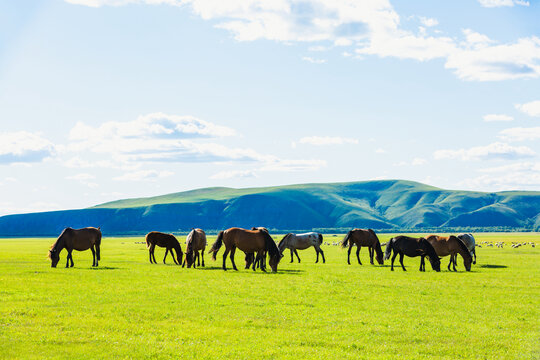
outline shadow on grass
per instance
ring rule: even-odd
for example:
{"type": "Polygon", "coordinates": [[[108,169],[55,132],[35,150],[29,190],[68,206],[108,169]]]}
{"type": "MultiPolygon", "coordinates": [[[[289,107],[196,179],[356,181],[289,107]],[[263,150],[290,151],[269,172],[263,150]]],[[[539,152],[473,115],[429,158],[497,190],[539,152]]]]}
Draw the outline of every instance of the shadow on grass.
{"type": "MultiPolygon", "coordinates": [[[[251,269],[246,269],[238,267],[238,272],[250,273],[255,274],[272,274],[271,270],[268,267],[267,272],[264,272],[259,269],[258,268],[255,272],[250,268],[251,269]]],[[[225,271],[220,267],[212,266],[210,267],[198,267],[194,270],[216,270],[224,272],[237,272],[231,267],[227,267],[227,271],[225,271]]],[[[284,273],[291,274],[300,274],[306,272],[303,270],[295,270],[279,269],[278,267],[277,273],[273,273],[276,274],[284,273]]]]}
{"type": "Polygon", "coordinates": [[[101,267],[97,266],[99,267],[82,268],[79,269],[82,270],[91,270],[95,271],[102,270],[113,270],[122,269],[118,267],[111,267],[105,266],[101,267]]]}
{"type": "Polygon", "coordinates": [[[502,268],[508,268],[508,266],[504,265],[500,265],[484,264],[486,265],[481,265],[478,267],[483,268],[493,269],[502,268]]]}

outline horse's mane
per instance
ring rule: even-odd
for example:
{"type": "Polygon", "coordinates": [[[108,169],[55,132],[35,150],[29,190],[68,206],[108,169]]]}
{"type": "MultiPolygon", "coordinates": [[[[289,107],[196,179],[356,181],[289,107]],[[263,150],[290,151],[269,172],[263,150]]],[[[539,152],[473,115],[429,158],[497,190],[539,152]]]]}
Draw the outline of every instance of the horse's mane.
{"type": "Polygon", "coordinates": [[[289,233],[285,235],[280,241],[278,245],[278,249],[282,244],[282,242],[283,244],[285,240],[293,234],[291,233],[289,233]]]}
{"type": "Polygon", "coordinates": [[[377,240],[375,246],[375,250],[377,253],[377,254],[382,256],[383,253],[382,250],[380,241],[378,237],[374,231],[375,230],[369,229],[368,230],[375,238],[377,240]]]}
{"type": "Polygon", "coordinates": [[[466,253],[468,257],[470,257],[472,261],[472,257],[467,247],[463,241],[458,237],[456,236],[452,236],[455,237],[458,243],[458,244],[464,253],[466,253]]]}
{"type": "Polygon", "coordinates": [[[59,242],[63,237],[65,233],[70,231],[73,230],[71,227],[68,227],[64,229],[57,239],[51,246],[48,253],[48,258],[51,259],[51,251],[56,249],[57,246],[59,242]]]}
{"type": "Polygon", "coordinates": [[[265,250],[269,251],[270,257],[273,257],[280,254],[279,250],[276,244],[268,232],[264,231],[260,231],[260,232],[263,236],[265,241],[265,250]]]}

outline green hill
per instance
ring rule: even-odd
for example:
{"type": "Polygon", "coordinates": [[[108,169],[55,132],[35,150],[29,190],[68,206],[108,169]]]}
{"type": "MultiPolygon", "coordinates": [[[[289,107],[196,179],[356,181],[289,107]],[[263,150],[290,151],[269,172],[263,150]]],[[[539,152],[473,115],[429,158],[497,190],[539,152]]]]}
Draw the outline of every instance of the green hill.
{"type": "Polygon", "coordinates": [[[220,187],[200,189],[154,197],[120,200],[99,205],[86,209],[15,215],[0,217],[0,236],[56,235],[65,227],[100,226],[105,233],[114,234],[144,233],[153,230],[181,232],[197,226],[210,231],[236,226],[245,227],[264,226],[277,231],[318,229],[324,231],[342,231],[355,227],[367,227],[387,231],[460,229],[493,230],[538,230],[540,226],[540,192],[508,192],[490,193],[446,190],[411,181],[393,180],[342,183],[306,184],[272,187],[237,189],[220,187]]]}

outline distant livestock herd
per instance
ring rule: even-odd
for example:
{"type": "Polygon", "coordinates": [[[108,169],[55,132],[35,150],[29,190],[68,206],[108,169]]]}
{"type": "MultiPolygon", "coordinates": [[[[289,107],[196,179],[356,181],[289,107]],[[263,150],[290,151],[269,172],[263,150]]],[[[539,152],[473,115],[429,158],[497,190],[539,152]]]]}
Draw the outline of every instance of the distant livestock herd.
{"type": "MultiPolygon", "coordinates": [[[[374,257],[380,265],[391,257],[391,270],[394,271],[394,260],[399,254],[399,261],[403,270],[406,270],[403,264],[404,256],[413,257],[421,256],[420,271],[425,271],[424,258],[428,258],[433,270],[440,271],[440,257],[451,255],[447,270],[456,270],[458,253],[463,259],[465,269],[470,272],[471,264],[476,264],[475,240],[473,234],[463,234],[446,236],[430,235],[426,237],[415,238],[401,235],[391,238],[385,245],[387,250],[383,253],[379,239],[373,229],[352,229],[344,238],[339,244],[344,248],[348,247],[347,261],[350,265],[350,256],[353,246],[356,245],[356,257],[361,266],[359,254],[361,247],[368,247],[370,263],[374,265],[374,257]]],[[[224,245],[222,269],[227,270],[226,260],[229,255],[233,269],[237,270],[234,257],[237,248],[245,252],[245,268],[260,269],[266,272],[266,257],[273,273],[277,271],[277,267],[286,249],[290,250],[291,262],[296,258],[301,261],[297,251],[313,247],[316,252],[316,264],[322,257],[322,263],[326,260],[322,249],[323,235],[314,231],[301,234],[287,233],[277,245],[265,227],[255,227],[250,230],[234,227],[220,232],[209,252],[214,260],[220,248],[224,245]]],[[[188,267],[205,266],[204,255],[207,243],[205,231],[194,228],[187,236],[185,258],[180,244],[174,235],[153,231],[147,234],[145,238],[151,264],[156,262],[154,252],[156,246],[165,248],[164,264],[169,252],[176,264],[188,267]]],[[[100,247],[102,235],[100,228],[89,227],[80,229],[68,228],[64,230],[50,249],[48,254],[52,267],[56,267],[60,259],[60,252],[65,248],[68,252],[66,267],[74,267],[72,250],[84,251],[90,249],[93,255],[93,266],[97,266],[100,259],[100,247]]],[[[484,241],[488,247],[493,245],[484,241]]],[[[512,247],[522,246],[514,244],[512,247]]]]}

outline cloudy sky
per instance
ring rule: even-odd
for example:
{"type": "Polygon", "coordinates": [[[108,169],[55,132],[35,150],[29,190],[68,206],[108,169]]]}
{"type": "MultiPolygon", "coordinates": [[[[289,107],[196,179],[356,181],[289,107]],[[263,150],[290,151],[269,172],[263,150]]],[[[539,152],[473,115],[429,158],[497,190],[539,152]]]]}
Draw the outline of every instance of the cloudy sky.
{"type": "Polygon", "coordinates": [[[20,1],[0,0],[0,214],[84,207],[121,198],[150,196],[209,186],[247,187],[298,183],[391,179],[414,180],[445,188],[488,191],[509,190],[540,190],[540,2],[535,0],[402,1],[301,0],[66,0],[20,1]]]}

